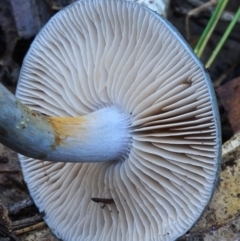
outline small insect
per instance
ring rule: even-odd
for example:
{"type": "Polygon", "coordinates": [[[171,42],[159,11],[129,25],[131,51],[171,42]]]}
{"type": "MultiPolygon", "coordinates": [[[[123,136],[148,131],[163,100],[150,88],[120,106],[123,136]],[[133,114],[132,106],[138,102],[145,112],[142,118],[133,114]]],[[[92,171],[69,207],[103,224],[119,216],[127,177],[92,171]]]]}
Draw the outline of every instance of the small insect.
{"type": "Polygon", "coordinates": [[[113,204],[114,202],[114,200],[112,199],[98,198],[91,198],[92,201],[98,203],[109,204],[113,204]]]}
{"type": "Polygon", "coordinates": [[[206,68],[205,66],[205,71],[209,73],[210,69],[211,68],[206,68]]]}

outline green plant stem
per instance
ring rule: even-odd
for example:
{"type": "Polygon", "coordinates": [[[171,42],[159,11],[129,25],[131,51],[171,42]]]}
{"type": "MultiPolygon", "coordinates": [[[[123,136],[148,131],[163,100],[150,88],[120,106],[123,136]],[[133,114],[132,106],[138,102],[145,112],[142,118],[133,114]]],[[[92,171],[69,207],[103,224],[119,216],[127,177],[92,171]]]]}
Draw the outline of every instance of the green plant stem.
{"type": "Polygon", "coordinates": [[[221,49],[228,37],[238,20],[240,16],[240,7],[239,7],[237,12],[232,20],[228,26],[224,34],[220,40],[217,46],[210,57],[205,66],[207,67],[205,68],[209,68],[215,59],[221,49]]]}
{"type": "Polygon", "coordinates": [[[197,44],[194,50],[194,51],[199,58],[200,58],[212,33],[218,22],[228,2],[228,0],[220,0],[213,14],[206,27],[197,44]]]}

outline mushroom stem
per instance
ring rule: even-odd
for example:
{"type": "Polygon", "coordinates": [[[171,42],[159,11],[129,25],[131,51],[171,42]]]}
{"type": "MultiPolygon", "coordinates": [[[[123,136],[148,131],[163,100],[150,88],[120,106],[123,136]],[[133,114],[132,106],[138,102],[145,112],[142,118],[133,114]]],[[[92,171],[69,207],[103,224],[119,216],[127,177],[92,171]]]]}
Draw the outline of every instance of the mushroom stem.
{"type": "Polygon", "coordinates": [[[32,158],[58,162],[100,162],[117,160],[121,159],[126,151],[129,147],[130,139],[128,131],[130,123],[128,116],[115,107],[110,107],[99,110],[85,116],[73,117],[48,117],[40,114],[33,111],[16,99],[14,95],[7,90],[1,83],[0,86],[0,108],[1,112],[0,119],[0,142],[19,153],[32,158]]]}

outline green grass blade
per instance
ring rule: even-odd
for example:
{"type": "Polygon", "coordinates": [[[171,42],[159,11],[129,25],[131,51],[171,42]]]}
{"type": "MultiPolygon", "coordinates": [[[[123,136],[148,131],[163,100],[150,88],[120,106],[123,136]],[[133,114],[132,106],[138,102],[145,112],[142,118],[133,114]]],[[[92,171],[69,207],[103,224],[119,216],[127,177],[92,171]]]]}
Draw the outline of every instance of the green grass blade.
{"type": "Polygon", "coordinates": [[[205,68],[209,68],[221,49],[228,37],[238,20],[240,16],[240,7],[239,7],[237,12],[232,20],[228,26],[224,34],[220,40],[217,46],[210,57],[205,66],[207,67],[205,68]]]}
{"type": "Polygon", "coordinates": [[[222,14],[228,2],[228,0],[220,0],[218,3],[217,7],[216,7],[214,12],[206,27],[197,44],[194,50],[194,51],[197,55],[200,58],[203,52],[210,37],[222,14]]]}

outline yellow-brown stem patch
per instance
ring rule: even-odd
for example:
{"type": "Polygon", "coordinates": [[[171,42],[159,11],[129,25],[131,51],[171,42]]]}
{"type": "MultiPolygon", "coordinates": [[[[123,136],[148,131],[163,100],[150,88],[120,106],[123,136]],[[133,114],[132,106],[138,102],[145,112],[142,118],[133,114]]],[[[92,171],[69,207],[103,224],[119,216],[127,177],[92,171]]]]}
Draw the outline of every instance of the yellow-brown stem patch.
{"type": "Polygon", "coordinates": [[[63,144],[64,140],[69,137],[77,137],[79,132],[80,131],[85,129],[84,126],[85,126],[87,122],[87,118],[83,116],[79,117],[49,117],[47,121],[50,123],[54,131],[55,135],[55,140],[54,149],[58,146],[63,144]]]}

